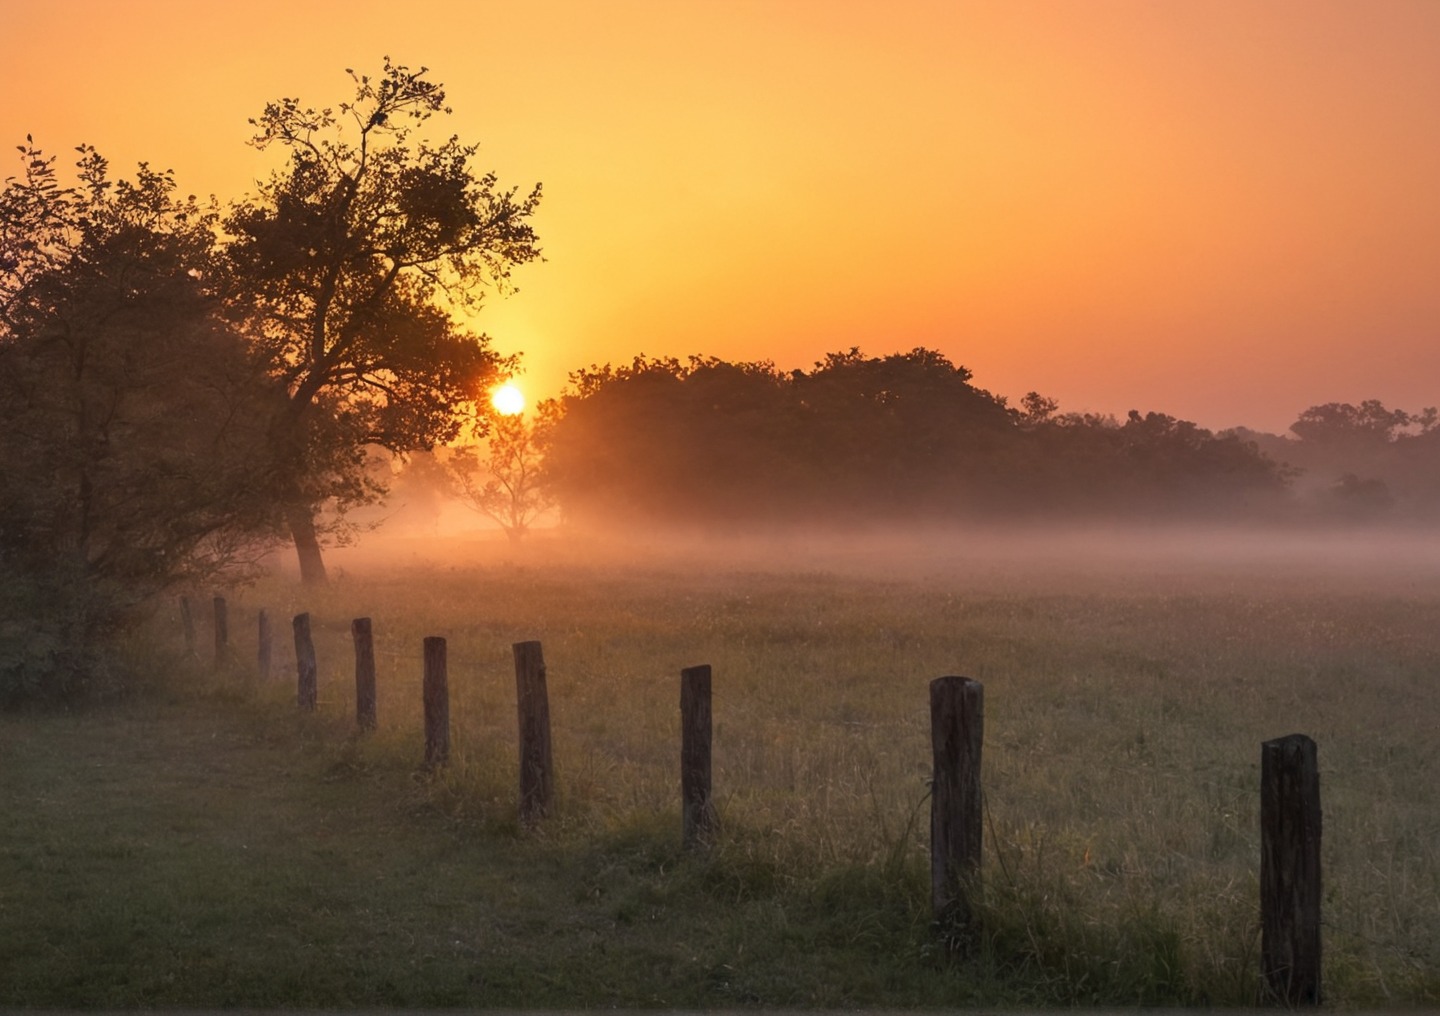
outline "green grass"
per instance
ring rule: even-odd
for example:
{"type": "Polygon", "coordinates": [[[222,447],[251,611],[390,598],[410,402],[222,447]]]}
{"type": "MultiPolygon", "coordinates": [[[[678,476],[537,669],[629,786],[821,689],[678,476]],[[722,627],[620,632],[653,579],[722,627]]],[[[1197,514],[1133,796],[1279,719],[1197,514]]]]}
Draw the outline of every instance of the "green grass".
{"type": "MultiPolygon", "coordinates": [[[[993,560],[957,567],[933,557],[906,570],[833,564],[783,572],[753,558],[702,568],[672,558],[645,565],[578,565],[538,551],[518,561],[487,559],[434,567],[357,567],[319,595],[276,580],[230,594],[236,661],[220,676],[196,664],[173,664],[132,698],[64,715],[7,715],[0,725],[0,1006],[848,1006],[1252,1004],[1258,998],[1258,744],[1298,730],[1319,741],[1325,814],[1325,978],[1329,1000],[1349,1007],[1440,1002],[1440,780],[1437,776],[1440,575],[1231,565],[1194,570],[1161,561],[1066,569],[993,560]],[[928,927],[928,680],[951,672],[985,681],[987,828],[981,949],[966,962],[949,958],[928,927]],[[723,831],[711,851],[687,855],[678,844],[678,672],[696,662],[714,666],[715,763],[723,831]],[[547,660],[560,803],[552,820],[528,832],[515,822],[515,695],[510,643],[540,638],[547,660]],[[420,640],[428,634],[449,638],[453,761],[441,774],[421,773],[420,640]],[[354,735],[349,620],[373,617],[380,683],[378,732],[354,735]],[[312,717],[294,709],[286,618],[310,610],[321,664],[321,709],[312,717]],[[249,674],[256,609],[277,619],[277,680],[261,688],[249,674]]],[[[178,647],[178,620],[159,617],[145,653],[152,661],[178,647]]]]}

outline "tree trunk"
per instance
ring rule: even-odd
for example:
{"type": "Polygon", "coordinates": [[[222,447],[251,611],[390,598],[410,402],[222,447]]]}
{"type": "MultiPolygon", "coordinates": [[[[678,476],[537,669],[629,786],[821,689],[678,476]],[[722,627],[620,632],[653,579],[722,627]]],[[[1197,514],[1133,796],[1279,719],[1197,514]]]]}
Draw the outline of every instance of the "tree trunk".
{"type": "Polygon", "coordinates": [[[314,521],[313,513],[309,507],[301,505],[292,505],[287,510],[287,519],[297,553],[302,585],[327,585],[328,578],[314,521]]]}

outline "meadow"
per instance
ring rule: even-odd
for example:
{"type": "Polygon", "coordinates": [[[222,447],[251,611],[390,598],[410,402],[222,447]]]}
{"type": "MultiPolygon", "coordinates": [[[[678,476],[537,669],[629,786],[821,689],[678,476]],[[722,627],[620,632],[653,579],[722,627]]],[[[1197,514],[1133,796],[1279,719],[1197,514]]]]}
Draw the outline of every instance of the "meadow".
{"type": "Polygon", "coordinates": [[[152,679],[126,698],[65,713],[0,716],[0,805],[13,819],[0,834],[0,1005],[649,1006],[1251,1005],[1259,1000],[1258,779],[1260,742],[1298,731],[1318,741],[1324,806],[1324,972],[1327,1001],[1345,1007],[1440,1003],[1440,547],[1432,540],[1150,534],[1123,538],[1094,534],[1011,543],[989,534],[944,538],[579,545],[555,539],[515,551],[492,544],[395,544],[387,555],[337,554],[330,588],[306,591],[283,573],[229,593],[233,659],[215,672],[201,624],[200,659],[183,659],[177,613],[166,609],[134,641],[152,679]],[[974,957],[949,957],[928,924],[928,680],[951,673],[985,683],[983,936],[974,957]],[[555,815],[531,830],[516,821],[516,705],[511,643],[540,639],[547,663],[558,794],[555,815]],[[699,853],[680,849],[678,671],[699,662],[713,666],[718,841],[699,853]],[[421,771],[421,639],[448,638],[453,757],[444,771],[421,771]],[[379,677],[379,729],[355,733],[351,618],[372,617],[379,677]],[[320,708],[314,716],[296,710],[287,618],[310,612],[320,661],[320,708]],[[275,679],[254,679],[254,620],[263,607],[277,625],[275,679]]]}

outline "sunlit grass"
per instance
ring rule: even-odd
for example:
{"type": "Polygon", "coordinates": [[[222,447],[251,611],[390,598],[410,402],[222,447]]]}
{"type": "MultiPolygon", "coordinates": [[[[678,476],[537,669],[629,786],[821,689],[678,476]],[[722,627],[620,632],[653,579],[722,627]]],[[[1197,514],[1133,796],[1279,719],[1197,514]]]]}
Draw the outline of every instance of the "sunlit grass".
{"type": "MultiPolygon", "coordinates": [[[[501,952],[467,960],[479,969],[541,969],[560,929],[570,928],[569,972],[535,995],[450,985],[445,995],[384,992],[365,979],[294,996],[319,1004],[514,1004],[539,997],[553,1004],[1247,1004],[1256,1000],[1258,949],[1258,757],[1261,740],[1302,731],[1319,741],[1325,821],[1326,995],[1346,1005],[1434,1003],[1440,996],[1440,781],[1437,766],[1440,580],[1321,579],[1239,570],[1195,576],[1160,567],[1054,578],[1041,569],[913,572],[909,576],[666,565],[592,568],[536,559],[353,573],[318,594],[276,580],[231,595],[236,670],[198,701],[221,737],[258,728],[279,762],[257,748],[239,773],[217,773],[216,800],[253,765],[290,766],[308,801],[335,793],[368,822],[406,826],[407,843],[458,836],[503,869],[462,900],[440,890],[458,921],[472,922],[501,952]],[[969,965],[947,962],[927,932],[928,680],[952,672],[983,680],[986,690],[985,947],[969,965]],[[715,777],[723,834],[710,856],[687,859],[679,849],[679,669],[701,662],[714,667],[715,777]],[[522,834],[516,821],[516,708],[511,643],[539,638],[547,660],[560,806],[541,830],[522,834]],[[443,774],[421,778],[421,639],[448,637],[454,760],[443,774]],[[355,738],[350,619],[373,618],[379,675],[379,731],[355,738]],[[309,610],[321,665],[320,716],[300,717],[293,708],[288,617],[309,610]],[[277,621],[276,682],[244,691],[257,608],[277,621]],[[536,910],[521,915],[507,895],[518,877],[536,910]],[[311,762],[284,762],[289,744],[310,745],[311,762]]],[[[337,866],[356,850],[385,852],[391,833],[349,827],[342,807],[328,821],[337,866]]],[[[58,992],[3,999],[53,1005],[101,998],[58,992]]],[[[222,1000],[177,990],[139,997],[197,1004],[222,1000]]],[[[125,841],[104,847],[123,870],[125,841]]],[[[235,1002],[275,1003],[242,990],[235,1002]]]]}

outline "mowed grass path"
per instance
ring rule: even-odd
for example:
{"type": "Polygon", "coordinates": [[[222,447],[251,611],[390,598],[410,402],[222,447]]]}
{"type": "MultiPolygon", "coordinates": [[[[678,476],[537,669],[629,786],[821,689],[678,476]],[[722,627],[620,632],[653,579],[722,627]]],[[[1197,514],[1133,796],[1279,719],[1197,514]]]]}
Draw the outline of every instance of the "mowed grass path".
{"type": "MultiPolygon", "coordinates": [[[[419,820],[405,808],[403,774],[377,772],[362,781],[335,770],[328,754],[315,749],[314,734],[278,715],[271,724],[209,699],[184,698],[92,710],[76,716],[4,721],[5,826],[0,845],[6,875],[0,900],[0,986],[6,1005],[85,1006],[283,1004],[397,1000],[441,1004],[468,997],[456,950],[484,947],[457,925],[456,902],[465,897],[515,899],[527,884],[499,885],[497,864],[433,821],[419,820]]],[[[505,843],[491,843],[485,853],[504,861],[505,843]]]]}
{"type": "Polygon", "coordinates": [[[277,581],[231,595],[237,664],[219,676],[184,667],[131,700],[66,715],[0,716],[0,1006],[886,1006],[1252,1003],[1257,996],[1258,743],[1297,730],[1319,741],[1326,822],[1326,980],[1333,1002],[1420,1005],[1440,1000],[1440,798],[1435,731],[1440,728],[1440,581],[1424,561],[1407,573],[1338,574],[1233,565],[1193,573],[1147,562],[1114,569],[916,567],[905,580],[870,573],[656,565],[600,568],[539,561],[355,574],[314,595],[277,581]],[[926,888],[927,680],[956,672],[986,681],[986,936],[972,960],[948,960],[929,933],[926,888]],[[549,666],[560,798],[557,816],[532,832],[514,823],[514,692],[509,643],[541,638],[549,666]],[[716,666],[716,778],[724,825],[719,843],[698,856],[679,850],[677,669],[703,661],[716,666]],[[311,611],[321,658],[321,711],[297,716],[288,676],[259,688],[249,668],[255,610],[266,607],[286,645],[290,613],[311,611]],[[455,760],[441,775],[419,773],[419,639],[449,637],[455,760]],[[373,616],[380,673],[381,730],[354,735],[348,622],[373,616]]]}
{"type": "Polygon", "coordinates": [[[594,836],[535,834],[453,813],[455,789],[384,753],[371,765],[340,723],[294,717],[279,703],[168,695],[69,715],[0,719],[0,802],[0,1005],[33,1007],[238,1006],[683,1006],[773,1003],[842,1005],[857,999],[893,999],[922,1004],[975,998],[977,986],[930,964],[920,902],[861,878],[850,896],[843,883],[787,893],[773,867],[724,849],[698,859],[682,856],[674,823],[643,815],[594,836]]]}

